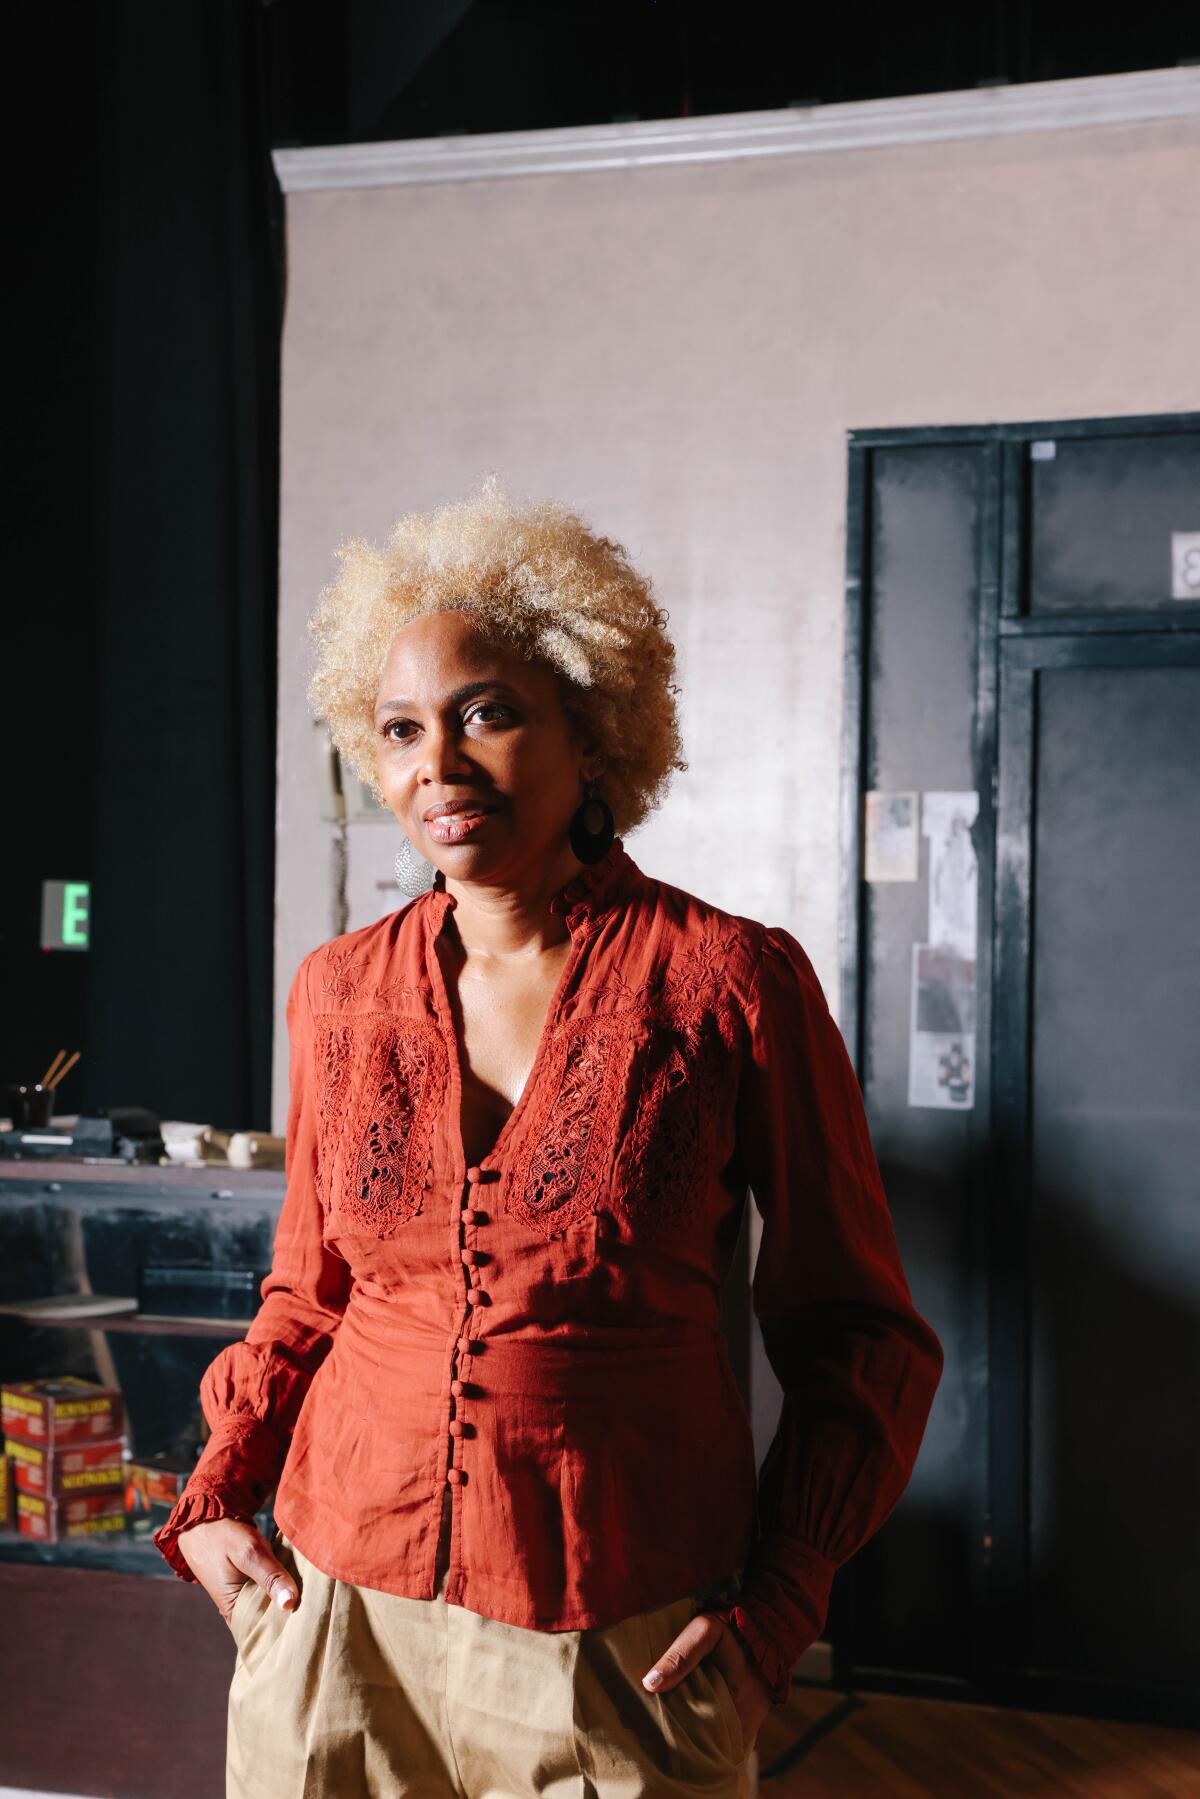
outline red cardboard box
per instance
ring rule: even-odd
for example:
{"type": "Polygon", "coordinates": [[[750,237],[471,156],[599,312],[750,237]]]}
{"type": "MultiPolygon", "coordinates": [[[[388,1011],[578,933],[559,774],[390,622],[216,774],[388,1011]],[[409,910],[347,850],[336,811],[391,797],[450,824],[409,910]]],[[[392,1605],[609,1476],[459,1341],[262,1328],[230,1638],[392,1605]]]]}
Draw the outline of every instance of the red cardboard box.
{"type": "Polygon", "coordinates": [[[71,1375],[47,1379],[7,1384],[0,1387],[0,1423],[5,1437],[20,1441],[58,1446],[110,1439],[120,1433],[124,1422],[122,1396],[119,1389],[107,1388],[71,1375]]]}
{"type": "Polygon", "coordinates": [[[124,1435],[72,1447],[27,1443],[15,1438],[5,1438],[5,1448],[14,1465],[17,1490],[50,1495],[114,1489],[123,1486],[125,1440],[124,1435]]]}
{"type": "Polygon", "coordinates": [[[17,1495],[18,1530],[20,1534],[46,1542],[53,1542],[103,1533],[123,1532],[125,1528],[124,1494],[119,1491],[76,1495],[44,1496],[21,1491],[17,1495]]]}
{"type": "Polygon", "coordinates": [[[12,1462],[6,1453],[0,1452],[0,1529],[7,1530],[15,1528],[15,1500],[13,1490],[12,1462]]]}
{"type": "Polygon", "coordinates": [[[192,1471],[192,1466],[164,1453],[129,1461],[125,1465],[125,1478],[127,1490],[127,1509],[132,1512],[148,1514],[152,1504],[159,1504],[172,1508],[181,1494],[192,1471]]]}

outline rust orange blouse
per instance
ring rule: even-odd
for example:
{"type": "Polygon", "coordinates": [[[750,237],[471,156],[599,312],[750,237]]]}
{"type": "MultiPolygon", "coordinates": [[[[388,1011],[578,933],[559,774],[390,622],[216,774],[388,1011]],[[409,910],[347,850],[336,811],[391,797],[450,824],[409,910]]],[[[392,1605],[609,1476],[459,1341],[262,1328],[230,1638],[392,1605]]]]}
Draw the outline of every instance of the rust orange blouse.
{"type": "Polygon", "coordinates": [[[852,1065],[806,953],[791,934],[721,910],[640,871],[621,841],[553,897],[573,941],[525,1089],[486,1159],[467,1168],[461,1143],[459,1054],[437,942],[455,900],[439,889],[306,955],[289,990],[290,1092],[285,1195],[258,1312],[244,1339],[221,1349],[199,1388],[211,1433],[184,1492],[154,1540],[180,1577],[194,1579],[176,1544],[182,1529],[224,1514],[250,1520],[274,1490],[274,1520],[313,1563],[339,1579],[410,1597],[432,1598],[443,1487],[453,1489],[448,1602],[520,1626],[552,1631],[604,1625],[697,1591],[734,1627],[782,1702],[797,1658],[822,1632],[834,1573],[886,1520],[909,1481],[943,1363],[941,1343],[910,1299],[852,1065]],[[750,1188],[764,1220],[752,1301],[785,1401],[761,1473],[719,1320],[719,1299],[750,1188]]]}

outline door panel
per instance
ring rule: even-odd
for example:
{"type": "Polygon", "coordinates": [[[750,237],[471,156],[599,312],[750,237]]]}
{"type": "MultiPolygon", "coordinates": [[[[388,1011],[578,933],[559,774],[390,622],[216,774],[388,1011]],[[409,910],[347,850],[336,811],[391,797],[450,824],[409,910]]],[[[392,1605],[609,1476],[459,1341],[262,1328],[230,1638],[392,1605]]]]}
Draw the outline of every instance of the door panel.
{"type": "Polygon", "coordinates": [[[836,1582],[854,1601],[831,1614],[841,1679],[904,1691],[958,1691],[990,1701],[1181,1723],[1194,1712],[1200,1682],[1200,1531],[1200,948],[1200,605],[1171,597],[1172,535],[1200,530],[1200,416],[852,433],[848,525],[843,1014],[913,1294],[944,1340],[947,1365],[912,1481],[895,1514],[836,1582]],[[871,789],[917,796],[923,823],[930,790],[978,794],[977,1064],[974,1103],[953,1111],[919,1081],[909,1086],[912,948],[929,938],[929,842],[922,833],[914,879],[903,831],[914,810],[899,798],[876,812],[892,834],[865,880],[864,804],[871,789]]]}
{"type": "MultiPolygon", "coordinates": [[[[1181,601],[1173,596],[1172,541],[1176,533],[1200,534],[1200,437],[1180,432],[1142,436],[1042,438],[1032,442],[1027,466],[1031,544],[1029,610],[1034,613],[1084,613],[1177,608],[1181,601]]],[[[1200,600],[1200,581],[1191,597],[1200,600]]]]}
{"type": "Polygon", "coordinates": [[[1031,1289],[1029,1525],[1030,1598],[1028,1654],[1031,1666],[1110,1680],[1180,1685],[1199,1680],[1200,1474],[1194,1447],[1200,1408],[1200,1175],[1200,963],[1194,937],[1200,880],[1200,666],[1084,667],[1046,669],[1037,676],[1031,987],[1031,1289]]]}
{"type": "MultiPolygon", "coordinates": [[[[980,1411],[972,1396],[969,1199],[972,1118],[963,1113],[909,1107],[907,1060],[912,944],[925,938],[929,903],[927,858],[922,856],[920,879],[864,885],[862,970],[865,1031],[859,1069],[884,1183],[914,1298],[941,1338],[947,1360],[921,1451],[900,1515],[855,1558],[855,1657],[858,1667],[895,1668],[913,1664],[944,1674],[959,1674],[970,1661],[970,1545],[973,1491],[983,1447],[980,1411]]],[[[866,734],[867,787],[896,790],[969,789],[976,785],[975,713],[979,622],[976,596],[986,515],[984,493],[992,452],[978,446],[915,446],[875,456],[870,499],[872,592],[866,734]]]]}

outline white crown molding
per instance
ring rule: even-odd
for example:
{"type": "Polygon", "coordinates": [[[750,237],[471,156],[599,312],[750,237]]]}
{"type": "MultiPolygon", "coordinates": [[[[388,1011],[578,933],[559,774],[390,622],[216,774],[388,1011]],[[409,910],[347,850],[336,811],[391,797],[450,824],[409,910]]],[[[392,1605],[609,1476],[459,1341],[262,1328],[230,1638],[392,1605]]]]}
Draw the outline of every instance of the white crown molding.
{"type": "Polygon", "coordinates": [[[873,148],[1035,131],[1200,118],[1200,66],[983,88],[908,97],[692,118],[274,150],[273,161],[284,192],[488,179],[530,174],[581,172],[873,148]]]}

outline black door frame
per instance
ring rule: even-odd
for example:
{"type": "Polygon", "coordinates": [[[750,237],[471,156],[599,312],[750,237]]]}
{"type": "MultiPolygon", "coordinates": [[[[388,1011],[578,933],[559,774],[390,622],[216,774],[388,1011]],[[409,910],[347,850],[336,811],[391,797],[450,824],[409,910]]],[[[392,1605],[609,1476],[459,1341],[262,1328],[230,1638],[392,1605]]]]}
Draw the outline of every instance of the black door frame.
{"type": "MultiPolygon", "coordinates": [[[[1025,1669],[1029,1528],[1028,1151],[1033,707],[1038,669],[1200,660],[1200,605],[1165,600],[1162,609],[1029,615],[1027,608],[1028,443],[1040,439],[1062,440],[1200,432],[1200,413],[850,431],[848,470],[839,900],[840,1016],[851,1059],[862,1077],[865,1021],[863,1014],[862,812],[869,714],[872,459],[877,451],[897,447],[974,446],[984,451],[978,536],[979,643],[972,759],[978,802],[979,897],[976,1104],[972,1117],[970,1166],[982,1172],[967,1193],[971,1244],[969,1358],[986,1371],[984,1415],[971,1419],[972,1496],[970,1526],[972,1665],[964,1683],[901,1674],[871,1683],[894,1690],[1040,1709],[1181,1724],[1190,1722],[1195,1695],[1029,1673],[1025,1669]]],[[[854,1680],[853,1644],[838,1658],[841,1677],[854,1680]]]]}

